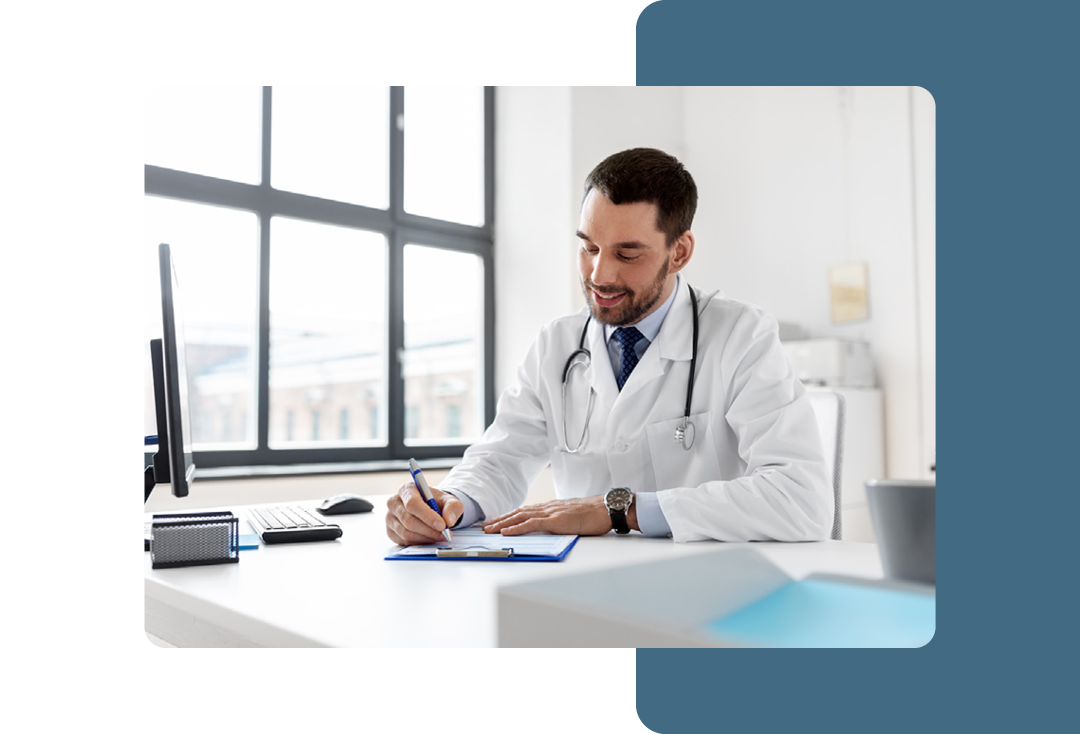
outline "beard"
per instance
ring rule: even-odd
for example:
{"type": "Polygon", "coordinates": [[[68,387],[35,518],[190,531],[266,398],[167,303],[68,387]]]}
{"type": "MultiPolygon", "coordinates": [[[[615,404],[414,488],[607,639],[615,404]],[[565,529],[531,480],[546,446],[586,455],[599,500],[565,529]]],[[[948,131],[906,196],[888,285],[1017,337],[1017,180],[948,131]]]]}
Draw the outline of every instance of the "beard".
{"type": "Polygon", "coordinates": [[[664,285],[670,269],[670,257],[665,260],[656,277],[649,287],[640,292],[630,290],[616,291],[612,293],[624,293],[625,297],[616,305],[609,307],[599,306],[589,292],[593,290],[603,295],[607,295],[604,290],[596,287],[588,278],[581,278],[582,290],[593,317],[600,323],[615,326],[624,326],[637,323],[655,307],[663,293],[664,285]]]}

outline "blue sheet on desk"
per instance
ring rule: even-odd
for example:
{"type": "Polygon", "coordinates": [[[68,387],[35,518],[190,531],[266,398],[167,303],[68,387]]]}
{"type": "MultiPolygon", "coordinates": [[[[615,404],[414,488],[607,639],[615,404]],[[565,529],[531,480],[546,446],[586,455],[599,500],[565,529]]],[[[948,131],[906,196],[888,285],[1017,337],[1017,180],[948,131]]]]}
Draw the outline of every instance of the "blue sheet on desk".
{"type": "Polygon", "coordinates": [[[705,632],[716,639],[759,646],[778,647],[920,647],[930,642],[936,627],[935,594],[825,579],[806,579],[789,583],[751,604],[706,625],[705,632]]]}

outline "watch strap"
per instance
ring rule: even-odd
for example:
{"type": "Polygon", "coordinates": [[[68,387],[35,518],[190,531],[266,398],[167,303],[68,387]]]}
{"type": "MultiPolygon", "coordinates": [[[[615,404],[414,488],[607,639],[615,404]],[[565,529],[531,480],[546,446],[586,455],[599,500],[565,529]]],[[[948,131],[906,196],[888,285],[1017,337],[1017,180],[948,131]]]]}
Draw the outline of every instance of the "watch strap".
{"type": "Polygon", "coordinates": [[[626,534],[631,531],[627,522],[626,514],[625,510],[609,510],[609,516],[611,519],[612,525],[617,534],[626,534]]]}

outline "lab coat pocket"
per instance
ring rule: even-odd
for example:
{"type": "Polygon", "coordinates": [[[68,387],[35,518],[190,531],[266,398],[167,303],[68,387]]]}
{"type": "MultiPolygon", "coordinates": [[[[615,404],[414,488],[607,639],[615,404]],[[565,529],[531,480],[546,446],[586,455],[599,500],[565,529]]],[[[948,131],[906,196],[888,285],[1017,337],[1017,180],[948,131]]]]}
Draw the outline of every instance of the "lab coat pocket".
{"type": "Polygon", "coordinates": [[[676,439],[676,429],[683,425],[684,417],[646,425],[646,430],[656,489],[661,490],[677,487],[691,487],[722,478],[711,427],[711,411],[690,416],[690,423],[694,428],[688,427],[686,432],[687,440],[693,434],[693,442],[689,449],[684,448],[684,443],[676,439]]]}

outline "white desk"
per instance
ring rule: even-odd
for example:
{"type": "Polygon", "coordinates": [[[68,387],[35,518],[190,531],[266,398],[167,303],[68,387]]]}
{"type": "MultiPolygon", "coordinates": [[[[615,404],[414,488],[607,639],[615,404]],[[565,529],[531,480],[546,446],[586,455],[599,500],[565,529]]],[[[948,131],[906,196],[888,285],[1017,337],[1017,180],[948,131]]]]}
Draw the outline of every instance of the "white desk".
{"type": "MultiPolygon", "coordinates": [[[[882,575],[876,545],[852,542],[723,544],[712,542],[677,544],[668,539],[647,538],[636,534],[580,538],[565,560],[557,563],[441,561],[384,561],[393,545],[384,532],[385,496],[369,496],[376,509],[370,513],[334,517],[345,533],[338,541],[267,546],[241,552],[239,563],[153,570],[149,552],[145,554],[146,632],[176,646],[204,646],[465,647],[497,646],[496,594],[498,586],[617,566],[705,553],[727,548],[753,547],[795,579],[819,572],[878,578],[882,575]]],[[[243,516],[243,507],[233,505],[228,508],[243,516]]],[[[314,508],[316,500],[295,503],[314,508]]]]}

